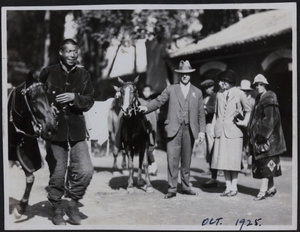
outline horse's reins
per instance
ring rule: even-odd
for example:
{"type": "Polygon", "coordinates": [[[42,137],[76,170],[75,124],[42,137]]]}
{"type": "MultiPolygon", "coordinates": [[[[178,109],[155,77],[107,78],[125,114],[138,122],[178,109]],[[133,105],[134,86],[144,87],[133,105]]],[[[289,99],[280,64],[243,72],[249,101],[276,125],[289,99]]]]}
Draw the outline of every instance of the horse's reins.
{"type": "Polygon", "coordinates": [[[32,118],[32,122],[34,131],[35,132],[34,135],[29,134],[17,127],[15,123],[14,124],[12,109],[13,111],[13,106],[15,106],[15,99],[16,91],[14,88],[12,95],[13,93],[12,104],[10,110],[10,121],[14,126],[15,129],[17,133],[21,133],[28,137],[35,138],[39,137],[41,134],[42,129],[42,125],[38,123],[36,118],[34,114],[33,114],[30,106],[28,102],[26,94],[30,91],[38,86],[40,86],[44,84],[39,82],[33,84],[27,88],[25,83],[24,89],[21,90],[21,93],[24,97],[25,102],[29,112],[32,118]]]}

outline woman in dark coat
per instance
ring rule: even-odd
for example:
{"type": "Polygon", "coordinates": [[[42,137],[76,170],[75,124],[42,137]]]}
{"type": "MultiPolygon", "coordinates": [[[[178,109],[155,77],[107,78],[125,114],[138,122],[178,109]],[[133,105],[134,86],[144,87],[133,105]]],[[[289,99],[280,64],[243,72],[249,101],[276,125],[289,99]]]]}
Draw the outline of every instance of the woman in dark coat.
{"type": "Polygon", "coordinates": [[[269,84],[266,78],[259,73],[255,78],[253,83],[258,91],[259,95],[257,97],[255,106],[249,123],[250,141],[250,151],[253,156],[253,177],[257,179],[262,179],[260,191],[254,200],[261,200],[276,195],[276,190],[273,178],[281,175],[281,171],[279,155],[285,151],[286,151],[286,146],[282,129],[278,101],[275,93],[266,89],[266,85],[269,84]]]}

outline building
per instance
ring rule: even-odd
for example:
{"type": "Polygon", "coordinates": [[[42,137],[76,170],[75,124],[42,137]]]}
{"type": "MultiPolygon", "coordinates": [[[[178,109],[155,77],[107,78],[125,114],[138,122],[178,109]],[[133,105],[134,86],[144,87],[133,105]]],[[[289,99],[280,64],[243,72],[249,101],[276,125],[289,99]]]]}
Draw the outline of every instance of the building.
{"type": "MultiPolygon", "coordinates": [[[[292,53],[292,35],[297,32],[292,30],[293,22],[293,12],[289,9],[283,9],[281,10],[271,10],[251,15],[242,19],[238,22],[221,31],[211,35],[195,43],[176,50],[169,50],[166,58],[171,69],[177,68],[179,61],[188,59],[191,63],[192,67],[197,69],[191,80],[193,84],[199,87],[200,82],[208,78],[212,79],[216,78],[217,73],[228,68],[236,71],[239,77],[238,85],[241,79],[247,79],[252,82],[256,74],[261,73],[265,74],[270,84],[270,89],[274,91],[278,97],[282,119],[282,123],[288,149],[285,155],[292,156],[292,53]]],[[[173,82],[176,82],[177,78],[176,73],[173,74],[173,82]]]]}

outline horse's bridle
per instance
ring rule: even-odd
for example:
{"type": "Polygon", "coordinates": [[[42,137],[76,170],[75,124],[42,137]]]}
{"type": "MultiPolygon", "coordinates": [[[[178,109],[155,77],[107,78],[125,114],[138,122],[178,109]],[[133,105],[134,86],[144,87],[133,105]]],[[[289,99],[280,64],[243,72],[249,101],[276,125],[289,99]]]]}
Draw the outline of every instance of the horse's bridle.
{"type": "Polygon", "coordinates": [[[21,133],[28,137],[35,138],[36,138],[40,137],[42,129],[42,125],[38,123],[38,122],[35,116],[32,112],[32,110],[28,102],[27,96],[26,94],[30,91],[39,86],[43,86],[43,83],[40,82],[34,83],[26,89],[26,84],[25,83],[23,90],[22,88],[21,93],[24,97],[25,102],[29,112],[32,118],[32,123],[34,131],[34,133],[33,135],[29,134],[22,130],[17,127],[14,122],[13,117],[13,112],[12,114],[13,107],[15,104],[15,94],[16,94],[15,90],[13,90],[12,103],[10,111],[10,122],[13,124],[16,131],[16,132],[21,133]]]}
{"type": "Polygon", "coordinates": [[[132,111],[133,111],[135,115],[136,115],[138,111],[138,107],[140,104],[140,102],[138,100],[138,96],[137,91],[134,85],[132,86],[134,86],[133,95],[133,99],[131,103],[127,109],[126,111],[125,111],[122,106],[121,109],[125,116],[130,116],[132,111]]]}

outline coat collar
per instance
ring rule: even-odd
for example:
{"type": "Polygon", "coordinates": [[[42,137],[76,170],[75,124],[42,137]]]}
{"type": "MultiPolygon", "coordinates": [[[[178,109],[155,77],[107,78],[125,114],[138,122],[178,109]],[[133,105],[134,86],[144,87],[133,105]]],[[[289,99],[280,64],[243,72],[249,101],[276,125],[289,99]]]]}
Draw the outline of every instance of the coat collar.
{"type": "Polygon", "coordinates": [[[267,91],[266,93],[261,96],[260,100],[260,104],[264,106],[264,107],[270,105],[274,105],[278,106],[278,104],[277,97],[275,93],[271,91],[267,91]]]}
{"type": "Polygon", "coordinates": [[[63,61],[60,61],[60,65],[65,72],[69,74],[71,72],[75,69],[76,69],[77,65],[74,65],[69,71],[67,68],[62,62],[63,61]]]}
{"type": "Polygon", "coordinates": [[[227,103],[231,101],[237,96],[237,91],[240,90],[236,87],[233,87],[231,88],[227,91],[224,93],[224,91],[220,92],[223,96],[224,94],[224,101],[226,101],[226,96],[229,92],[229,97],[227,103]]]}

